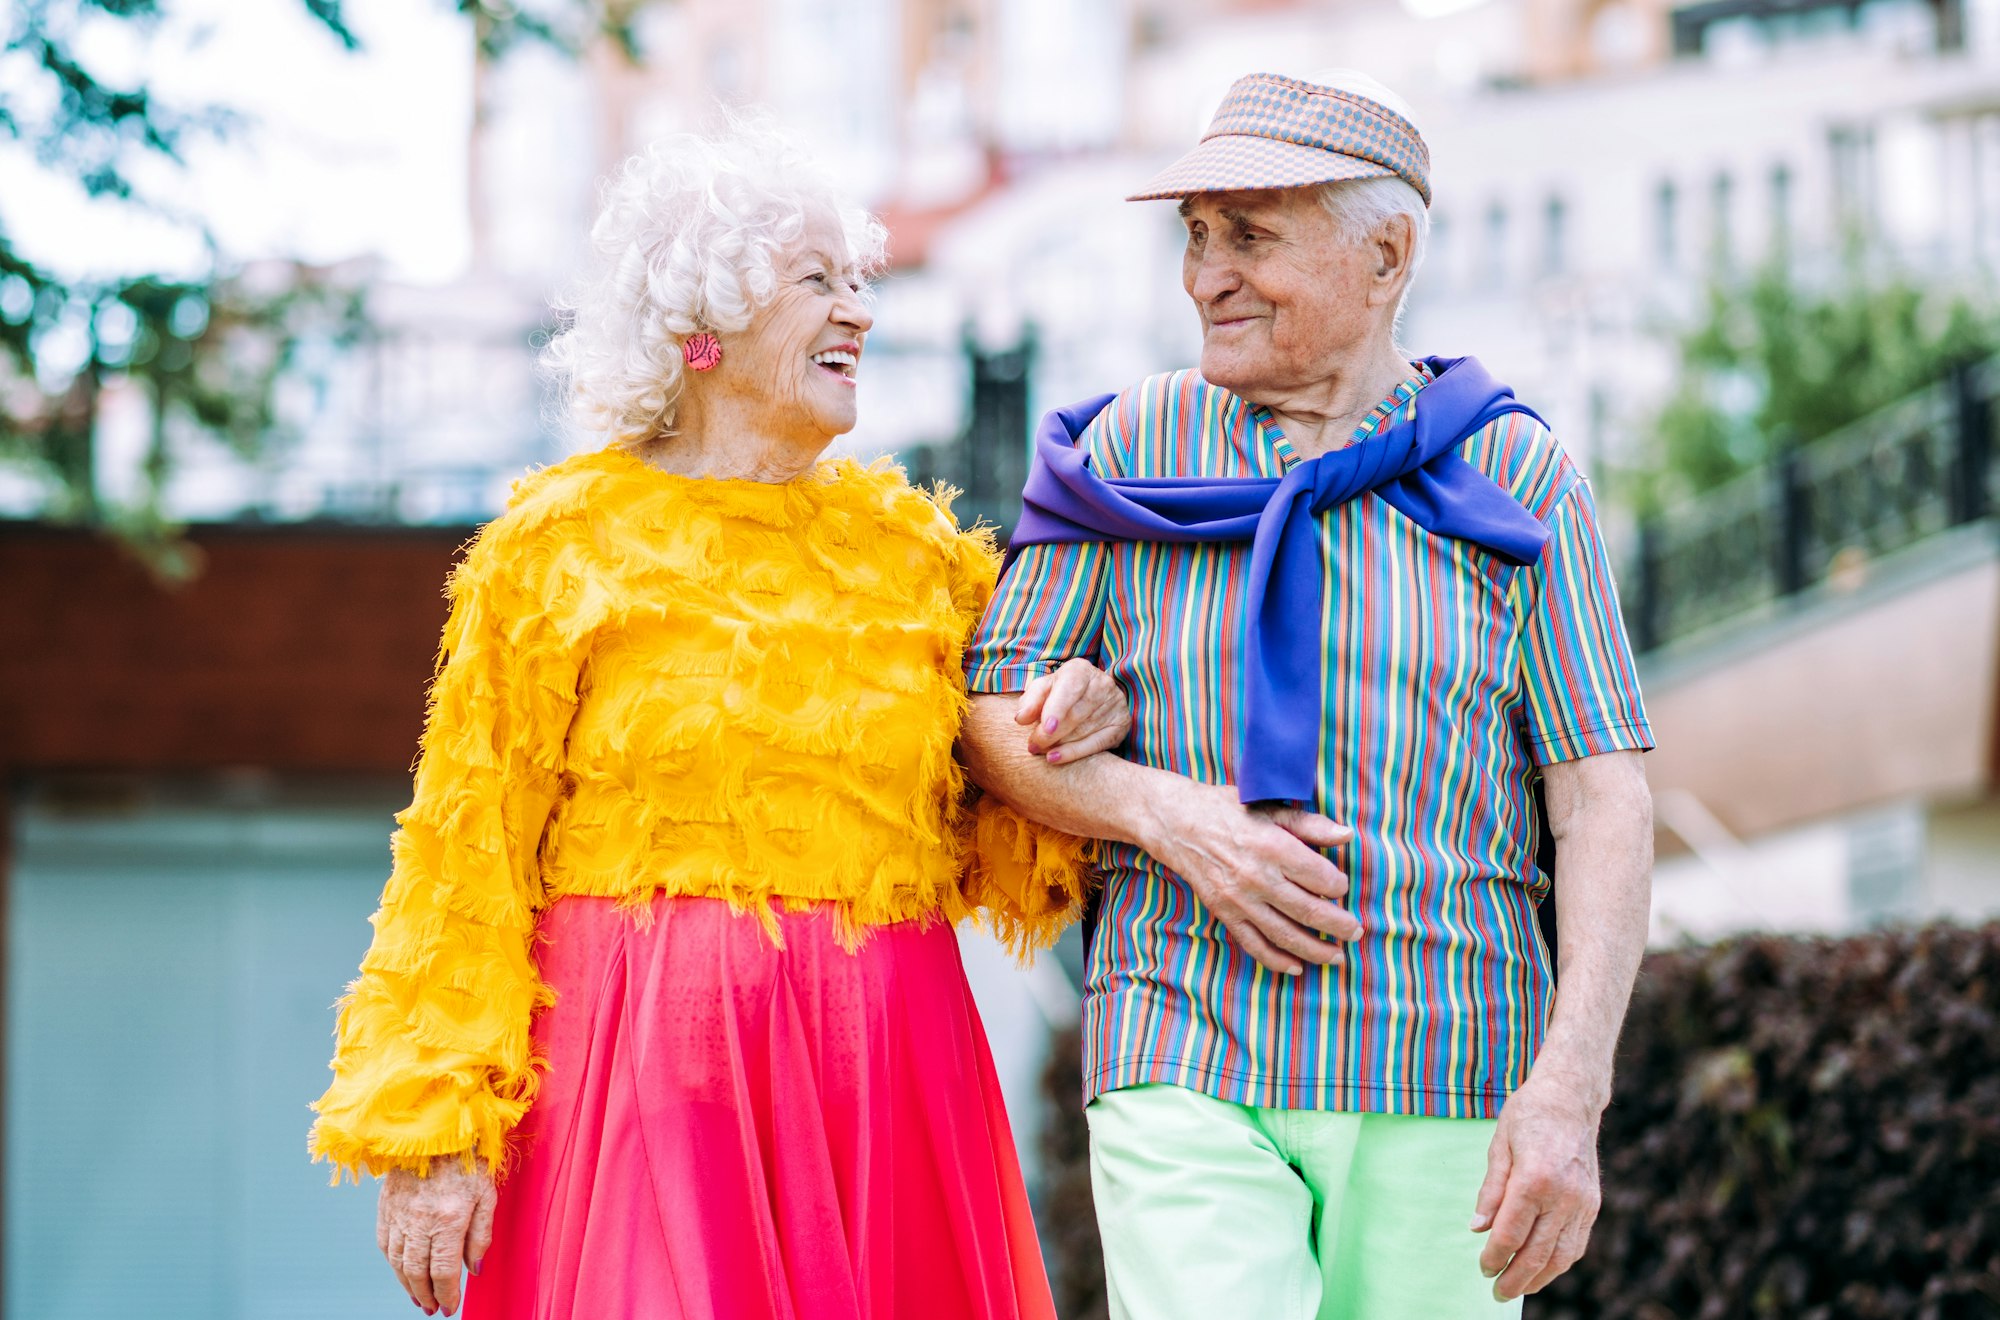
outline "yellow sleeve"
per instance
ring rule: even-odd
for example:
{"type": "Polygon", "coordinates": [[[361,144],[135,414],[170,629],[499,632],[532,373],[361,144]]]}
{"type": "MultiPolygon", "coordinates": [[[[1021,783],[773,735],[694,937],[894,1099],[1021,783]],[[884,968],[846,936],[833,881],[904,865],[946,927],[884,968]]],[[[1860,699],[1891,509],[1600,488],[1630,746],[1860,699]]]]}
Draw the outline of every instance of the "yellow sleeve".
{"type": "Polygon", "coordinates": [[[526,1110],[537,1080],[528,1031],[534,1008],[549,1001],[529,954],[541,893],[536,850],[559,790],[565,736],[575,708],[581,649],[542,607],[551,549],[503,519],[487,529],[451,578],[451,599],[410,806],[398,814],[392,868],[361,970],[340,1005],[331,1086],[317,1103],[310,1145],[313,1156],[356,1176],[403,1166],[427,1174],[432,1158],[473,1153],[497,1168],[505,1163],[506,1136],[526,1110]]]}
{"type": "Polygon", "coordinates": [[[1025,957],[1037,950],[1053,946],[1063,931],[1081,917],[1085,899],[1096,880],[1092,842],[1033,822],[997,799],[980,793],[961,811],[964,866],[960,889],[967,903],[980,910],[983,922],[1018,955],[1025,957]]]}
{"type": "MultiPolygon", "coordinates": [[[[962,897],[1001,940],[1022,957],[1053,945],[1064,929],[1080,918],[1088,892],[1096,880],[1092,842],[1034,822],[1001,801],[974,789],[959,810],[962,869],[960,884],[962,897]]],[[[989,530],[977,528],[958,534],[954,547],[952,598],[962,620],[961,639],[966,639],[978,624],[998,579],[999,559],[989,530]]],[[[954,666],[962,666],[963,648],[951,658],[954,666]]]]}

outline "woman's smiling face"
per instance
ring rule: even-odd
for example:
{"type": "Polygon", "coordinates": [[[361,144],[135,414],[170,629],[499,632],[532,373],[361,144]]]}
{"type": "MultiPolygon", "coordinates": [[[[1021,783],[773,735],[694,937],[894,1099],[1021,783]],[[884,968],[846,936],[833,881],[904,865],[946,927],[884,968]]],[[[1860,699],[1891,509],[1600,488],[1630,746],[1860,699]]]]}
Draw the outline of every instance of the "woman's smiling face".
{"type": "Polygon", "coordinates": [[[863,299],[863,282],[846,256],[849,244],[834,216],[820,213],[809,220],[798,242],[775,261],[776,290],[742,332],[721,336],[722,360],[713,372],[686,377],[695,390],[729,392],[756,406],[772,434],[818,450],[855,426],[857,417],[856,380],[865,340],[874,320],[863,299]]]}

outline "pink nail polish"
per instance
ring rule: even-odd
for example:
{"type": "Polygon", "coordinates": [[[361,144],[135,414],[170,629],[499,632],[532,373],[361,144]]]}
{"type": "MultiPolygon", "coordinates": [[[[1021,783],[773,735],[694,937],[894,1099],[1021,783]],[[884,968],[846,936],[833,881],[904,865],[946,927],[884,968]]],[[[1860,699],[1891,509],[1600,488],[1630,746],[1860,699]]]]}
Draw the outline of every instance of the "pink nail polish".
{"type": "Polygon", "coordinates": [[[1043,727],[1046,732],[1053,732],[1058,728],[1058,723],[1055,718],[1051,717],[1044,720],[1043,727]]]}
{"type": "Polygon", "coordinates": [[[1062,760],[1063,754],[1059,749],[1048,753],[1047,760],[1051,763],[1058,763],[1062,760]]]}

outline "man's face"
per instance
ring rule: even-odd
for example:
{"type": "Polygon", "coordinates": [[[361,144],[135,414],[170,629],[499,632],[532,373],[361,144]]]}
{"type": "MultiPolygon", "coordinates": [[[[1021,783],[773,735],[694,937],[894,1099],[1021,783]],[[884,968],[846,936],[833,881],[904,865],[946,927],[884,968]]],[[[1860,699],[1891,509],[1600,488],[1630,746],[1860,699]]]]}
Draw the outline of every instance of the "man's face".
{"type": "Polygon", "coordinates": [[[1344,353],[1363,343],[1379,313],[1368,298],[1379,261],[1372,244],[1344,242],[1313,187],[1190,195],[1179,208],[1187,230],[1182,280],[1202,319],[1201,375],[1209,381],[1253,402],[1265,402],[1327,379],[1344,353]]]}

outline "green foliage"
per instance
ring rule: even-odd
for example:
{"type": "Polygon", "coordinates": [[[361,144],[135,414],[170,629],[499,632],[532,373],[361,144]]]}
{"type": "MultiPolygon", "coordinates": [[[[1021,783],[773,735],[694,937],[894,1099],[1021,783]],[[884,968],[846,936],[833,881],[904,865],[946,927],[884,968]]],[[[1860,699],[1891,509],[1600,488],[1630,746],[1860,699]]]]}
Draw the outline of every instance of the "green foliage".
{"type": "MultiPolygon", "coordinates": [[[[250,280],[227,266],[204,230],[208,269],[175,281],[137,270],[109,278],[79,279],[45,265],[18,248],[0,219],[0,463],[36,475],[50,489],[49,514],[123,535],[167,575],[179,571],[174,532],[160,517],[159,497],[181,441],[197,436],[222,441],[249,458],[276,437],[275,388],[311,345],[341,348],[367,332],[361,291],[337,286],[325,273],[295,266],[284,281],[250,280]],[[131,507],[107,508],[97,494],[94,443],[105,392],[114,388],[140,391],[154,421],[141,498],[131,507]]],[[[182,165],[189,142],[224,137],[242,124],[223,107],[168,105],[145,87],[102,79],[82,54],[91,25],[123,22],[144,33],[162,18],[160,0],[24,0],[0,9],[0,138],[25,145],[38,164],[104,202],[158,215],[162,210],[135,182],[145,162],[182,165]]],[[[473,25],[482,55],[495,58],[519,42],[543,42],[571,51],[605,33],[631,53],[630,18],[640,0],[552,0],[540,5],[502,0],[447,0],[473,25]]],[[[335,43],[350,51],[362,48],[338,0],[296,0],[335,43]]]]}
{"type": "MultiPolygon", "coordinates": [[[[639,55],[632,24],[639,10],[654,0],[547,0],[540,4],[510,0],[451,0],[457,10],[472,23],[483,58],[498,58],[520,42],[537,42],[577,55],[595,37],[606,36],[631,59],[639,55]]],[[[308,4],[338,5],[338,0],[307,0],[308,4]]]]}
{"type": "Polygon", "coordinates": [[[1954,364],[2000,351],[2000,325],[1988,309],[1960,291],[1929,287],[1904,275],[1870,276],[1857,258],[1848,259],[1834,283],[1820,290],[1802,287],[1782,260],[1766,265],[1745,280],[1714,279],[1706,293],[1703,320],[1679,339],[1681,370],[1675,391],[1652,424],[1658,450],[1641,487],[1644,504],[1701,492],[1770,460],[1792,443],[1810,443],[1946,376],[1954,364]]]}
{"type": "Polygon", "coordinates": [[[1535,1313],[1548,1318],[1643,1320],[1668,1316],[1739,1316],[1791,1320],[1952,1320],[2000,1313],[2000,932],[2000,925],[1971,928],[1942,925],[1837,940],[1761,937],[1649,956],[1621,1047],[1613,1102],[1603,1121],[1605,1203],[1585,1262],[1537,1299],[1535,1313]]]}

